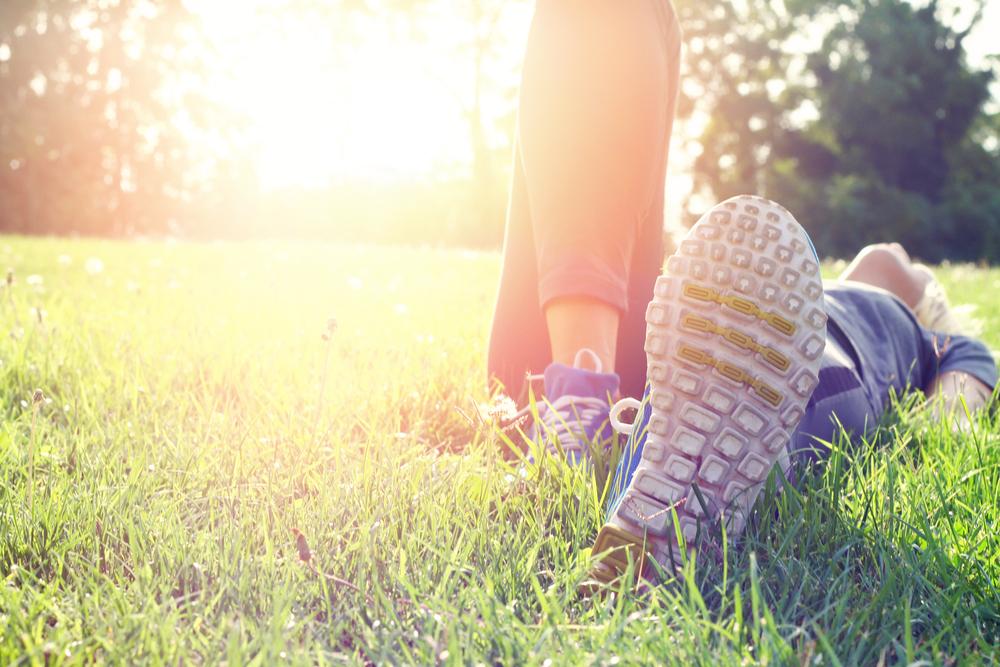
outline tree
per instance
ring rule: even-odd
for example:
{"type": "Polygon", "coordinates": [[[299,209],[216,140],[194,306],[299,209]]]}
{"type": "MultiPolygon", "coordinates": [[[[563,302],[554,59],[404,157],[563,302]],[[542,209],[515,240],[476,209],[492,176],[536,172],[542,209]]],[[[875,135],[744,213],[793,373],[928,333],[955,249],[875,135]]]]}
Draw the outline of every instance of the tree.
{"type": "Polygon", "coordinates": [[[793,57],[784,45],[794,34],[798,26],[784,9],[770,0],[727,1],[706,3],[695,0],[680,0],[675,6],[685,36],[678,113],[682,124],[677,130],[683,135],[687,132],[688,152],[694,154],[693,169],[694,189],[688,203],[688,214],[694,214],[716,199],[751,192],[760,192],[765,186],[763,175],[773,145],[782,131],[789,111],[801,103],[803,91],[789,84],[789,73],[793,57]]]}
{"type": "Polygon", "coordinates": [[[129,233],[163,229],[169,220],[183,216],[189,203],[197,198],[201,176],[211,168],[214,156],[202,148],[205,136],[226,132],[233,122],[219,123],[200,80],[207,58],[197,38],[198,23],[179,0],[152,3],[141,0],[97,1],[21,0],[0,5],[0,229],[25,233],[72,231],[84,233],[129,233]]]}
{"type": "Polygon", "coordinates": [[[767,18],[762,22],[732,23],[727,34],[702,57],[706,70],[714,66],[729,78],[737,69],[745,76],[717,86],[722,92],[709,100],[709,121],[701,138],[704,149],[695,165],[697,186],[722,198],[742,189],[761,192],[787,204],[801,218],[824,253],[846,255],[868,242],[897,239],[921,257],[934,260],[946,257],[968,259],[1000,257],[1000,211],[997,194],[1000,159],[996,146],[996,125],[984,113],[993,72],[972,70],[967,63],[962,43],[972,26],[960,31],[943,23],[936,1],[920,9],[902,0],[854,0],[847,2],[799,2],[784,8],[772,2],[751,3],[750,8],[767,18]],[[793,43],[808,27],[828,26],[820,46],[804,57],[795,56],[793,43]]]}

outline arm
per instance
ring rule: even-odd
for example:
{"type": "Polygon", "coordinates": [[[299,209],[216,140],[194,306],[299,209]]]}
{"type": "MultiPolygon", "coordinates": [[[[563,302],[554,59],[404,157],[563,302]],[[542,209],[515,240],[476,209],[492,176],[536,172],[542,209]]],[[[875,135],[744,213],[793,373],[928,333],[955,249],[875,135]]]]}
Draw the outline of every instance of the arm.
{"type": "Polygon", "coordinates": [[[933,352],[934,362],[930,380],[924,388],[929,401],[929,409],[936,418],[952,416],[956,419],[956,428],[963,429],[970,425],[969,416],[988,406],[992,398],[993,388],[997,383],[997,368],[992,354],[987,346],[979,340],[960,335],[946,336],[925,331],[925,342],[933,352]]]}
{"type": "Polygon", "coordinates": [[[937,417],[944,415],[955,415],[963,425],[968,425],[968,418],[965,414],[966,405],[970,414],[974,414],[988,405],[992,396],[992,392],[986,384],[971,374],[961,371],[947,371],[934,378],[927,389],[927,397],[933,414],[937,417]]]}

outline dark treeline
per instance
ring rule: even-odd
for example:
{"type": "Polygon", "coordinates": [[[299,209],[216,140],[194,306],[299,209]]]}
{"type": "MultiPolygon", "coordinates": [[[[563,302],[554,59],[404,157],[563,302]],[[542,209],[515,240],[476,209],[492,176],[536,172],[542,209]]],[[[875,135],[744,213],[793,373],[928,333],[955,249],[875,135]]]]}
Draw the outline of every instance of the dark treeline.
{"type": "MultiPolygon", "coordinates": [[[[692,161],[693,193],[669,193],[687,198],[686,215],[692,218],[706,202],[746,191],[778,198],[802,219],[825,254],[844,255],[870,241],[897,239],[923,259],[1000,259],[1000,117],[988,111],[994,71],[971,68],[964,50],[967,19],[960,30],[935,2],[919,9],[902,0],[758,0],[707,2],[676,0],[687,44],[677,134],[692,161]]],[[[500,241],[509,149],[485,145],[478,96],[469,111],[473,164],[439,183],[343,185],[323,191],[259,189],[241,135],[241,120],[208,90],[206,73],[214,64],[210,40],[198,38],[203,26],[180,0],[14,0],[0,3],[0,231],[55,234],[241,236],[262,234],[490,246],[500,241]]],[[[507,46],[481,24],[496,18],[495,0],[474,0],[468,58],[487,73],[490,54],[507,46]]],[[[425,2],[342,2],[320,3],[328,16],[351,12],[395,14],[420,11],[425,2]]]]}
{"type": "Polygon", "coordinates": [[[699,140],[704,150],[695,160],[694,175],[698,191],[716,198],[743,192],[761,192],[782,202],[800,217],[824,253],[845,256],[868,242],[896,240],[925,259],[1000,259],[1000,117],[985,112],[994,71],[969,68],[963,43],[984,8],[979,2],[973,23],[960,32],[946,25],[937,1],[919,9],[901,0],[855,0],[849,1],[787,0],[782,11],[770,0],[748,0],[748,14],[738,13],[730,3],[683,2],[694,93],[711,117],[699,140]],[[792,55],[786,47],[790,39],[819,32],[823,40],[805,55],[792,55]]]}

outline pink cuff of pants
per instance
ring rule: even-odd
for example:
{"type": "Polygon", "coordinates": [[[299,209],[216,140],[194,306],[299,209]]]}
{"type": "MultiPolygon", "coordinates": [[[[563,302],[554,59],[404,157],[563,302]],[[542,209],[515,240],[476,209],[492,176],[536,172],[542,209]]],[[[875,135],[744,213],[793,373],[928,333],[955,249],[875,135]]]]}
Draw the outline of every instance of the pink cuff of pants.
{"type": "Polygon", "coordinates": [[[590,297],[606,303],[624,313],[628,311],[628,300],[627,281],[603,273],[595,268],[577,268],[568,271],[560,270],[550,271],[540,276],[539,283],[539,301],[543,310],[549,302],[560,298],[573,297],[590,297]]]}

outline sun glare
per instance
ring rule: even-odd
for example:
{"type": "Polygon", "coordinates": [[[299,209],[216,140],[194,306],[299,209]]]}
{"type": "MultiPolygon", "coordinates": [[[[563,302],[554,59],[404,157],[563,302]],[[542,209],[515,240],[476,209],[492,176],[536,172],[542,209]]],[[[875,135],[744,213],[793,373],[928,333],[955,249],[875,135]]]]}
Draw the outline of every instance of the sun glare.
{"type": "MultiPolygon", "coordinates": [[[[474,73],[471,62],[450,58],[433,33],[417,40],[402,26],[374,18],[354,17],[350,26],[289,10],[276,25],[268,14],[246,10],[249,3],[241,3],[239,12],[227,3],[213,3],[199,10],[220,54],[215,89],[227,106],[244,119],[260,182],[265,188],[320,187],[351,180],[380,181],[435,177],[448,167],[469,162],[468,127],[463,114],[474,73]]],[[[451,26],[443,23],[434,28],[446,36],[451,26]]]]}

